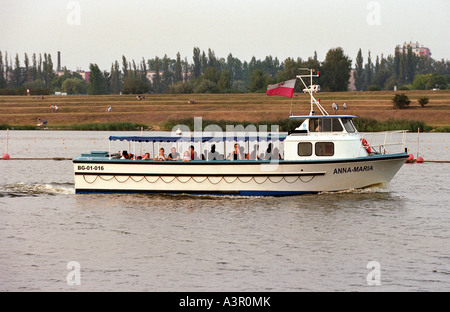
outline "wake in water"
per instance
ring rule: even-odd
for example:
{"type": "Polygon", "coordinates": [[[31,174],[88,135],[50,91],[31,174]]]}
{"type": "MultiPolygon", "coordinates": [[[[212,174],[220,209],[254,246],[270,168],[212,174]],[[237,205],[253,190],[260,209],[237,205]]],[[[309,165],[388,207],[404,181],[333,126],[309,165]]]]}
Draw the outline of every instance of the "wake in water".
{"type": "Polygon", "coordinates": [[[318,194],[361,194],[382,193],[390,193],[389,184],[384,183],[380,183],[363,188],[355,189],[351,189],[339,191],[329,192],[321,192],[318,194]]]}
{"type": "Polygon", "coordinates": [[[20,182],[21,183],[0,186],[0,197],[8,196],[12,197],[17,196],[26,196],[49,195],[66,195],[75,194],[73,183],[60,183],[38,184],[27,184],[20,182]]]}

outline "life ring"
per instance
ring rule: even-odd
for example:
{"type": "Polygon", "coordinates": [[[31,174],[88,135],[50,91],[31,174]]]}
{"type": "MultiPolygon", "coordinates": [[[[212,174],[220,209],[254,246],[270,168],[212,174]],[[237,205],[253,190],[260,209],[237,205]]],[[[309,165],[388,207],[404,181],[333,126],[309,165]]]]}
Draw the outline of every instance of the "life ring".
{"type": "Polygon", "coordinates": [[[362,143],[365,149],[368,154],[372,154],[372,151],[370,146],[366,140],[367,139],[362,138],[361,141],[362,139],[362,143]]]}

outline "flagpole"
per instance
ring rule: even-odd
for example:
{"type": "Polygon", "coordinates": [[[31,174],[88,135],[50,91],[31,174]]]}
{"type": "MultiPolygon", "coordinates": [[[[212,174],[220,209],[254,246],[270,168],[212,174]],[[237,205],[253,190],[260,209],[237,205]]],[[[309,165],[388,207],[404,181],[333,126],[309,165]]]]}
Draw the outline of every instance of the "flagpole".
{"type": "Polygon", "coordinates": [[[293,102],[293,97],[291,97],[291,103],[290,112],[290,116],[293,116],[292,110],[293,102]]]}

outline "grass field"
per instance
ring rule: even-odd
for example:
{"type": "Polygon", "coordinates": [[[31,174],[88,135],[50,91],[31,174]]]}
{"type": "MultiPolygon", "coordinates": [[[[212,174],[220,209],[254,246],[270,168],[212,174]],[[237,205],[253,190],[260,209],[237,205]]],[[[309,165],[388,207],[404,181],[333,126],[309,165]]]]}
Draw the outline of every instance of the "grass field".
{"type": "MultiPolygon", "coordinates": [[[[133,123],[145,125],[150,129],[157,130],[163,128],[163,124],[171,119],[175,120],[196,117],[211,120],[223,120],[257,122],[263,120],[274,120],[288,118],[291,107],[291,98],[275,96],[270,97],[264,94],[188,94],[178,95],[168,94],[146,95],[146,100],[137,100],[135,95],[73,96],[47,96],[43,99],[39,96],[0,96],[0,125],[5,124],[13,126],[36,126],[38,119],[47,120],[49,128],[69,128],[74,125],[113,123],[133,123]],[[57,113],[51,113],[50,109],[51,105],[56,105],[60,108],[57,113]],[[194,99],[197,104],[189,104],[189,99],[194,99]],[[112,112],[105,111],[110,104],[112,108],[112,112]]],[[[339,92],[329,93],[323,92],[316,95],[321,101],[322,106],[331,114],[331,104],[336,101],[340,108],[339,113],[349,114],[384,121],[391,119],[397,119],[421,121],[434,128],[448,128],[450,124],[450,90],[438,91],[399,91],[399,93],[406,93],[411,101],[409,109],[393,109],[392,99],[396,92],[390,91],[360,92],[339,92]],[[425,96],[429,98],[429,103],[423,108],[418,104],[417,99],[425,96]],[[345,101],[349,108],[344,112],[341,108],[345,101]]],[[[295,94],[292,100],[292,110],[295,115],[309,114],[310,107],[308,94],[295,94]]]]}

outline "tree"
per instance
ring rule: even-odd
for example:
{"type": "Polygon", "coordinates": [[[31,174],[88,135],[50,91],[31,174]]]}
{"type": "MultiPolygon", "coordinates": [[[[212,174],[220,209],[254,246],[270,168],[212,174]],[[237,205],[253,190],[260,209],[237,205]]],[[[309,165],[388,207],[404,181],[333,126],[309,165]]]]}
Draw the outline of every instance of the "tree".
{"type": "Polygon", "coordinates": [[[255,69],[252,73],[250,80],[249,87],[249,91],[252,92],[260,92],[266,90],[268,84],[267,82],[267,78],[264,74],[264,72],[260,69],[255,69]]]}
{"type": "Polygon", "coordinates": [[[183,68],[184,68],[183,71],[184,71],[183,78],[182,80],[184,81],[188,81],[190,77],[189,76],[189,70],[190,66],[188,62],[187,57],[186,56],[184,61],[183,68]]]}
{"type": "Polygon", "coordinates": [[[161,85],[161,81],[160,68],[159,59],[156,55],[155,60],[155,75],[153,79],[153,84],[154,92],[156,93],[160,93],[162,92],[161,85]]]}
{"type": "Polygon", "coordinates": [[[128,64],[125,56],[123,54],[122,57],[122,75],[124,79],[128,74],[128,64]]]}
{"type": "Polygon", "coordinates": [[[83,79],[75,78],[67,78],[62,84],[62,89],[63,91],[68,93],[69,94],[85,94],[87,90],[87,86],[84,80],[83,79]]]}
{"type": "Polygon", "coordinates": [[[165,54],[162,60],[163,66],[162,79],[161,83],[162,87],[162,92],[165,92],[167,88],[172,82],[172,74],[170,70],[170,59],[165,54]]]}
{"type": "Polygon", "coordinates": [[[193,73],[194,79],[198,78],[200,76],[201,72],[201,64],[200,53],[200,49],[197,47],[195,47],[193,51],[193,73]]]}
{"type": "Polygon", "coordinates": [[[105,94],[106,92],[106,88],[105,79],[103,74],[99,68],[97,64],[93,64],[91,63],[89,67],[90,72],[89,79],[88,94],[93,95],[98,95],[105,94]]]}
{"type": "Polygon", "coordinates": [[[408,107],[409,106],[411,101],[409,99],[406,94],[402,93],[403,94],[396,94],[392,100],[395,108],[403,109],[408,107]]]}
{"type": "Polygon", "coordinates": [[[177,54],[175,66],[174,71],[174,77],[173,82],[175,82],[175,83],[183,80],[182,73],[182,67],[180,53],[178,52],[177,54]]]}
{"type": "Polygon", "coordinates": [[[217,83],[220,77],[219,76],[219,75],[214,67],[208,67],[205,71],[203,75],[203,79],[213,81],[211,82],[217,83]]]}
{"type": "Polygon", "coordinates": [[[111,91],[116,94],[120,93],[121,89],[122,89],[121,76],[119,65],[118,61],[116,60],[111,66],[111,91]]]}
{"type": "Polygon", "coordinates": [[[356,59],[356,63],[354,76],[355,80],[355,86],[357,91],[362,91],[363,89],[364,82],[363,79],[363,61],[362,52],[360,48],[359,50],[356,59]]]}
{"type": "Polygon", "coordinates": [[[15,66],[13,72],[13,81],[12,79],[13,84],[13,88],[17,88],[21,86],[22,82],[22,76],[18,54],[16,54],[15,61],[15,66]]]}
{"type": "Polygon", "coordinates": [[[339,47],[334,49],[330,49],[327,53],[325,60],[323,64],[323,74],[322,78],[323,84],[324,89],[330,91],[347,91],[350,76],[351,68],[351,61],[348,56],[345,55],[342,48],[339,47]]]}
{"type": "Polygon", "coordinates": [[[0,89],[5,88],[6,88],[5,70],[4,68],[2,54],[0,50],[0,89]]]}
{"type": "Polygon", "coordinates": [[[229,70],[223,70],[221,73],[220,78],[217,84],[217,86],[219,90],[219,92],[229,92],[231,89],[231,74],[229,70]]]}
{"type": "Polygon", "coordinates": [[[424,107],[429,101],[429,98],[427,97],[422,97],[417,99],[418,103],[422,106],[420,107],[424,107]]]}
{"type": "Polygon", "coordinates": [[[201,60],[201,71],[203,74],[206,70],[208,66],[208,60],[204,51],[202,51],[201,60]]]}
{"type": "Polygon", "coordinates": [[[31,74],[29,60],[27,53],[25,53],[24,56],[24,62],[25,68],[24,77],[26,82],[30,82],[31,80],[31,74]]]}
{"type": "Polygon", "coordinates": [[[414,81],[412,85],[413,89],[420,90],[426,90],[436,88],[442,89],[446,89],[447,87],[447,81],[445,76],[436,74],[437,73],[433,73],[429,74],[421,75],[416,75],[414,81]]]}

